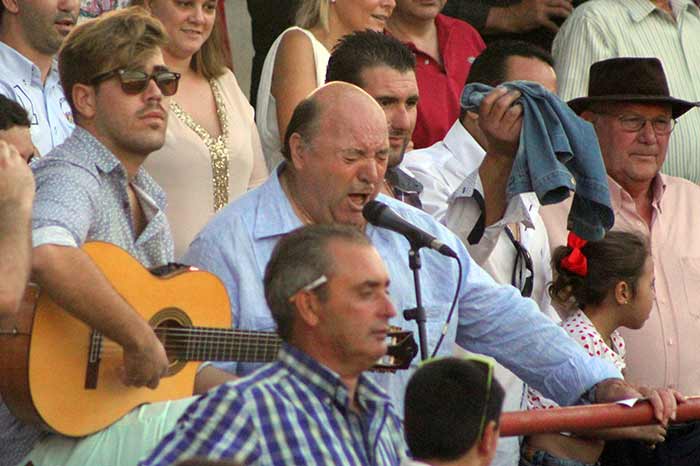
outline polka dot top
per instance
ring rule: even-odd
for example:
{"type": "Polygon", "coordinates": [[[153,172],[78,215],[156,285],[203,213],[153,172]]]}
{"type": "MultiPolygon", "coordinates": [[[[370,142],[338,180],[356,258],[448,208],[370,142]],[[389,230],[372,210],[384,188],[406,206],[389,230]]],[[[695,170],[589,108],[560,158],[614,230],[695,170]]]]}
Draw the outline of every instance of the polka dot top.
{"type": "MultiPolygon", "coordinates": [[[[616,329],[611,335],[613,349],[607,345],[593,324],[583,311],[579,310],[560,324],[570,337],[579,343],[588,353],[591,357],[598,357],[608,361],[615,365],[618,369],[623,370],[625,367],[624,356],[625,358],[625,345],[622,337],[616,329]]],[[[545,397],[535,389],[528,387],[526,398],[528,409],[546,409],[560,407],[557,403],[545,397]]]]}

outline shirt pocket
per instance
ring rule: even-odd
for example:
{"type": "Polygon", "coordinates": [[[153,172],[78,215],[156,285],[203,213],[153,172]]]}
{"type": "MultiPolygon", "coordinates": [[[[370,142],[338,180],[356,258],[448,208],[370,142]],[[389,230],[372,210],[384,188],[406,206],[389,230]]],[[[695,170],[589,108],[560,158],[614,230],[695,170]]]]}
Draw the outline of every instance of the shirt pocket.
{"type": "Polygon", "coordinates": [[[681,267],[681,274],[686,300],[684,307],[688,310],[690,314],[697,318],[700,318],[700,257],[680,257],[681,267]]]}

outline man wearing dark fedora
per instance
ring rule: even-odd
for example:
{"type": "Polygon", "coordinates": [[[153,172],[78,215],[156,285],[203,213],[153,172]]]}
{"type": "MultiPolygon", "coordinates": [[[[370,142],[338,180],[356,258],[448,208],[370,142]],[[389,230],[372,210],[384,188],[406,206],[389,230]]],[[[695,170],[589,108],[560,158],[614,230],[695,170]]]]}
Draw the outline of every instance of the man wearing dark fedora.
{"type": "MultiPolygon", "coordinates": [[[[686,394],[700,393],[700,352],[697,347],[700,330],[700,231],[700,187],[686,180],[660,173],[675,126],[684,124],[682,116],[699,104],[671,97],[661,62],[655,58],[612,58],[591,65],[588,96],[569,101],[570,107],[583,118],[591,122],[595,128],[606,168],[615,220],[613,229],[638,232],[649,238],[654,264],[656,293],[651,314],[643,329],[623,332],[627,346],[627,379],[636,384],[677,389],[686,394]]],[[[632,465],[700,465],[700,422],[670,426],[666,441],[652,450],[642,445],[626,455],[632,465]]],[[[548,231],[551,248],[566,243],[566,222],[570,201],[545,207],[541,211],[548,231]]]]}
{"type": "MultiPolygon", "coordinates": [[[[700,88],[698,81],[700,70],[700,8],[692,0],[598,0],[587,2],[576,8],[562,25],[553,42],[552,52],[559,81],[559,95],[566,100],[585,96],[588,84],[588,70],[593,63],[613,57],[657,57],[662,61],[667,82],[674,96],[691,101],[700,100],[700,88]]],[[[669,145],[667,161],[664,166],[664,173],[682,177],[700,185],[700,159],[697,155],[700,150],[700,112],[691,112],[675,130],[669,145]]]]}

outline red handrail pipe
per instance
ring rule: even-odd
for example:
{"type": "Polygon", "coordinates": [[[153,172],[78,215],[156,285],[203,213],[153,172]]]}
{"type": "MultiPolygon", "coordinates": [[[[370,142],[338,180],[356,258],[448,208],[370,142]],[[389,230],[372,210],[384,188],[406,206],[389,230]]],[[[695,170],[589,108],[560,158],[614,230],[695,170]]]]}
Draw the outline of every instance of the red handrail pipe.
{"type": "MultiPolygon", "coordinates": [[[[573,432],[604,428],[647,425],[656,423],[651,405],[648,401],[640,400],[632,407],[614,403],[524,411],[508,412],[502,414],[500,422],[500,437],[515,436],[549,432],[573,432]]],[[[700,419],[700,396],[688,398],[687,402],[678,405],[676,422],[683,422],[700,419]]]]}

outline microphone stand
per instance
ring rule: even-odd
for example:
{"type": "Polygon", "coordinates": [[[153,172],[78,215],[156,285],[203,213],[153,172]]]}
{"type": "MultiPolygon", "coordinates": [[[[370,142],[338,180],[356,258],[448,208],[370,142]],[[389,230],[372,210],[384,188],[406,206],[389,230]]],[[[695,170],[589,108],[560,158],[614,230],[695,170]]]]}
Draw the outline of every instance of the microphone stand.
{"type": "Polygon", "coordinates": [[[419,274],[421,266],[421,260],[418,247],[411,243],[411,248],[409,251],[409,268],[413,271],[416,300],[416,308],[408,309],[403,311],[404,318],[408,321],[415,320],[418,326],[419,344],[421,356],[421,360],[426,360],[428,356],[426,328],[426,314],[422,304],[422,299],[419,274]]]}

